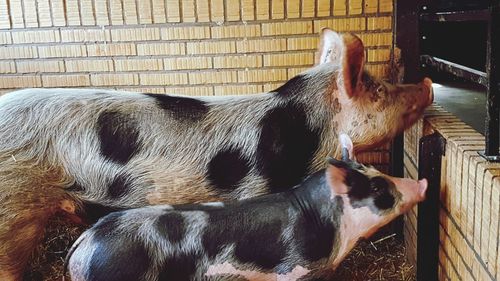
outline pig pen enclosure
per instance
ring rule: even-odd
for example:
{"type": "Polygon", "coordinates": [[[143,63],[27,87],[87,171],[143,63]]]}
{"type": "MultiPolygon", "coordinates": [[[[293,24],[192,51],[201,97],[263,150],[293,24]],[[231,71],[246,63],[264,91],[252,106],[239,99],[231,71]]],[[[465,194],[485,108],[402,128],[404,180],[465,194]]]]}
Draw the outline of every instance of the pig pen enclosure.
{"type": "MultiPolygon", "coordinates": [[[[375,76],[398,82],[402,62],[405,66],[404,79],[413,83],[422,72],[418,61],[419,14],[425,3],[418,3],[410,8],[389,0],[120,0],[0,0],[0,95],[19,88],[38,87],[90,87],[162,94],[209,95],[215,96],[251,94],[270,91],[314,64],[320,29],[327,27],[339,32],[353,32],[361,38],[366,47],[367,69],[375,76]]],[[[500,167],[483,159],[477,152],[484,150],[484,137],[438,106],[428,110],[427,117],[394,142],[358,155],[358,160],[393,174],[418,177],[419,139],[436,131],[447,140],[441,161],[440,201],[438,231],[434,233],[436,252],[426,252],[426,258],[436,266],[436,277],[440,280],[498,280],[500,276],[498,236],[500,167]]],[[[393,224],[356,248],[337,272],[336,280],[414,280],[417,261],[417,209],[405,217],[404,226],[393,224]]],[[[51,222],[45,242],[35,251],[24,280],[61,280],[63,260],[68,248],[84,229],[58,218],[51,222]]],[[[423,277],[418,280],[435,280],[423,277]]]]}

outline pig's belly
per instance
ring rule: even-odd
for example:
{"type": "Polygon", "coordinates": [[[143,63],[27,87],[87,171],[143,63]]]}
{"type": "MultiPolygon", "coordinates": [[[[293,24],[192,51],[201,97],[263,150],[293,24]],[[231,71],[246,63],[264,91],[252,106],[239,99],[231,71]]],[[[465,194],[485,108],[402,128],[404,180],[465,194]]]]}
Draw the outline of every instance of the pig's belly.
{"type": "Polygon", "coordinates": [[[298,280],[306,275],[311,271],[299,265],[294,268],[291,272],[285,274],[269,273],[265,273],[255,270],[248,270],[238,269],[234,267],[230,262],[226,262],[221,264],[211,265],[208,268],[207,272],[205,273],[205,277],[207,277],[211,280],[216,280],[218,276],[225,276],[229,275],[243,278],[247,280],[256,281],[291,281],[298,280]]]}

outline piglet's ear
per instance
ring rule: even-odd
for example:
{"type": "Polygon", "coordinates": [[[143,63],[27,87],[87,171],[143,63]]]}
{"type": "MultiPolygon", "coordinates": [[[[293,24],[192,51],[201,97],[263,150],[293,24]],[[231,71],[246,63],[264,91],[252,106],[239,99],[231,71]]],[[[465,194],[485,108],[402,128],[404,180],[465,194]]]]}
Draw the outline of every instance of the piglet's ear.
{"type": "Polygon", "coordinates": [[[316,64],[333,63],[341,64],[341,56],[344,45],[343,39],[339,34],[328,28],[324,28],[321,33],[320,43],[319,48],[319,57],[316,64]]]}
{"type": "Polygon", "coordinates": [[[348,135],[344,134],[340,134],[339,138],[342,150],[342,160],[345,161],[356,161],[356,160],[353,149],[353,144],[351,139],[348,135]]]}
{"type": "Polygon", "coordinates": [[[356,35],[350,34],[344,34],[343,37],[344,45],[342,55],[342,76],[345,90],[347,95],[351,98],[356,95],[358,83],[360,83],[364,65],[365,57],[364,47],[362,42],[356,35]]]}
{"type": "Polygon", "coordinates": [[[348,191],[348,187],[346,183],[347,169],[348,165],[344,162],[331,158],[329,160],[330,165],[326,168],[326,176],[327,182],[329,186],[334,194],[346,194],[348,191]]]}

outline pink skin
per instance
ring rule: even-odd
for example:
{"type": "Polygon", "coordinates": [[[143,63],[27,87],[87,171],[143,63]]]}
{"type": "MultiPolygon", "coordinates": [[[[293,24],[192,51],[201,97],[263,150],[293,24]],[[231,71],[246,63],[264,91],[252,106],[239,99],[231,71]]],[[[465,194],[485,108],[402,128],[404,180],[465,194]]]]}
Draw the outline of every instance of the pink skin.
{"type": "Polygon", "coordinates": [[[426,179],[423,179],[418,181],[410,179],[404,178],[399,178],[387,176],[395,185],[397,190],[402,194],[402,202],[400,206],[400,212],[403,213],[407,211],[417,203],[423,201],[425,198],[426,191],[428,186],[428,183],[426,179]]]}

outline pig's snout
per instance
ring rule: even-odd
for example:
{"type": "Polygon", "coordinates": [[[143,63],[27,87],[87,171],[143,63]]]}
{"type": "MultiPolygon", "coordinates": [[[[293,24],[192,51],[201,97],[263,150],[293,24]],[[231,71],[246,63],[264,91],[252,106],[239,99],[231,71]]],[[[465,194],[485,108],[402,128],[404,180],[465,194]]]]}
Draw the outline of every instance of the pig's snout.
{"type": "Polygon", "coordinates": [[[426,196],[426,192],[428,185],[427,179],[422,179],[417,181],[412,179],[391,177],[391,179],[395,185],[398,192],[401,193],[402,197],[401,211],[405,212],[416,204],[424,200],[426,196]]]}
{"type": "Polygon", "coordinates": [[[432,83],[433,83],[431,79],[426,77],[426,79],[425,77],[421,83],[426,89],[427,93],[427,105],[431,105],[433,101],[433,92],[432,83]]]}
{"type": "Polygon", "coordinates": [[[425,178],[418,181],[418,200],[419,202],[425,200],[427,187],[428,187],[428,182],[425,178]]]}

